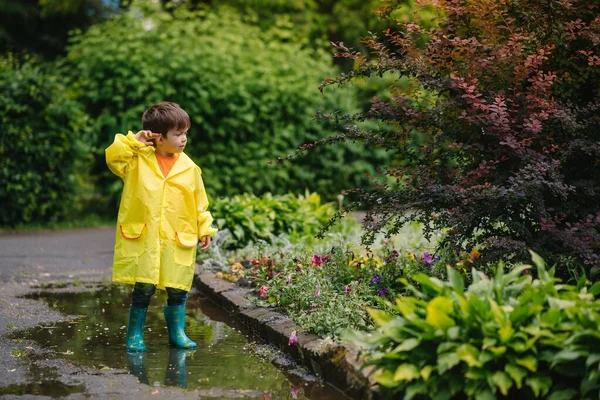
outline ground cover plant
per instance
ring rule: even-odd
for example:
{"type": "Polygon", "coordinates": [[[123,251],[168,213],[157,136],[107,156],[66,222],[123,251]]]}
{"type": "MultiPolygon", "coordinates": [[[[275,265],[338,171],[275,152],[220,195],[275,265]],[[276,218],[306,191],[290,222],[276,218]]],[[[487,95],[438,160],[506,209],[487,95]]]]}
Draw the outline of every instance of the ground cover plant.
{"type": "Polygon", "coordinates": [[[441,280],[423,274],[412,276],[418,285],[403,282],[413,295],[396,298],[394,314],[374,309],[368,310],[379,328],[367,334],[359,332],[349,333],[346,338],[366,348],[366,365],[374,365],[374,378],[382,387],[383,398],[426,398],[441,399],[460,398],[493,399],[500,397],[525,399],[530,398],[569,399],[598,398],[600,385],[600,335],[598,328],[600,321],[600,283],[590,286],[584,276],[574,285],[563,284],[555,276],[555,268],[547,270],[543,260],[532,252],[535,268],[525,265],[516,265],[506,273],[504,264],[498,263],[496,274],[490,277],[474,269],[472,283],[465,289],[463,278],[453,268],[448,268],[448,279],[441,280]]]}

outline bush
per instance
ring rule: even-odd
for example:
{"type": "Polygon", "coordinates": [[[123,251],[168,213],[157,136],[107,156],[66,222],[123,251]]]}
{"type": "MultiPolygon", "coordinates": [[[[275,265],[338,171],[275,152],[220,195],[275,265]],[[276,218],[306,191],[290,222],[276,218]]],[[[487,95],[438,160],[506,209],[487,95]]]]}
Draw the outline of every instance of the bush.
{"type": "Polygon", "coordinates": [[[499,264],[495,277],[491,278],[473,269],[473,283],[465,290],[462,277],[450,267],[446,282],[423,275],[413,277],[419,284],[420,290],[404,281],[414,295],[398,298],[394,307],[397,316],[373,309],[368,310],[379,328],[369,334],[358,332],[348,334],[347,338],[366,348],[366,365],[374,365],[375,380],[382,386],[383,397],[408,399],[424,397],[438,399],[462,398],[493,399],[499,396],[523,399],[542,397],[552,399],[598,398],[600,383],[600,335],[597,328],[600,321],[600,282],[589,288],[584,277],[574,286],[561,284],[554,276],[554,268],[547,271],[541,258],[532,252],[538,278],[533,280],[527,265],[518,265],[505,274],[503,265],[499,264]]]}
{"type": "Polygon", "coordinates": [[[0,157],[2,161],[0,171],[0,202],[3,206],[0,221],[0,226],[15,226],[22,223],[37,223],[55,222],[75,217],[81,209],[85,188],[85,161],[88,155],[86,143],[90,133],[89,121],[79,104],[69,95],[64,82],[54,70],[54,65],[36,65],[34,60],[26,60],[20,64],[11,55],[0,59],[0,86],[4,89],[0,101],[0,157]]]}
{"type": "Polygon", "coordinates": [[[89,114],[97,119],[96,158],[95,172],[102,176],[101,187],[116,200],[120,187],[106,169],[103,152],[116,133],[139,129],[142,111],[153,103],[164,100],[175,101],[188,111],[193,122],[187,150],[203,169],[207,191],[215,197],[249,193],[260,195],[264,193],[284,194],[289,192],[316,191],[330,201],[345,188],[366,183],[366,174],[371,173],[382,152],[368,151],[361,144],[351,149],[339,148],[307,159],[293,167],[268,166],[268,161],[293,149],[299,142],[312,140],[329,132],[326,125],[316,124],[311,120],[317,111],[334,105],[348,112],[354,108],[352,90],[324,96],[318,93],[317,87],[321,77],[333,71],[330,61],[324,53],[307,49],[295,42],[291,28],[277,27],[264,31],[241,22],[240,17],[228,12],[198,14],[179,9],[172,14],[164,12],[125,13],[74,37],[67,58],[80,98],[89,114]]]}
{"type": "MultiPolygon", "coordinates": [[[[397,32],[387,32],[385,38],[372,36],[365,39],[373,56],[358,53],[337,44],[341,56],[355,60],[356,68],[351,73],[324,80],[323,87],[372,76],[392,75],[401,78],[390,90],[390,97],[374,102],[368,112],[359,115],[356,119],[378,121],[392,128],[366,132],[351,124],[338,138],[328,138],[318,143],[356,140],[389,149],[404,158],[403,163],[386,165],[385,173],[397,182],[370,190],[357,190],[358,201],[349,208],[368,208],[366,243],[372,242],[374,232],[383,231],[393,234],[407,221],[418,220],[431,232],[448,227],[448,234],[440,243],[440,248],[467,250],[475,246],[485,246],[484,263],[503,258],[526,259],[527,249],[532,248],[553,262],[562,255],[583,262],[589,271],[600,263],[600,187],[599,140],[600,60],[597,49],[600,26],[596,9],[584,0],[564,2],[558,0],[518,2],[503,0],[492,4],[477,2],[431,2],[440,16],[434,29],[425,29],[417,23],[399,21],[397,32]],[[415,132],[419,132],[419,141],[415,142],[415,132]]],[[[401,4],[393,2],[386,10],[392,13],[401,4]]]]}
{"type": "Polygon", "coordinates": [[[242,248],[250,244],[262,241],[270,242],[274,236],[285,235],[288,240],[295,241],[300,240],[304,242],[309,241],[318,233],[322,226],[335,214],[337,207],[334,203],[322,203],[319,194],[306,192],[304,196],[290,193],[285,195],[274,195],[267,193],[260,197],[252,194],[245,194],[232,197],[219,198],[209,209],[215,218],[215,226],[221,230],[228,229],[232,237],[223,244],[226,249],[242,248]]]}

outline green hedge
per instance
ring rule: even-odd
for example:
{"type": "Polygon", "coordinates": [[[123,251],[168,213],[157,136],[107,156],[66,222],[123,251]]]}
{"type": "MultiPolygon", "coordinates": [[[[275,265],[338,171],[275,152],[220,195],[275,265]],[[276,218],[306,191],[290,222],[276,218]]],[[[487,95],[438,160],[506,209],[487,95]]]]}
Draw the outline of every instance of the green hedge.
{"type": "Polygon", "coordinates": [[[172,14],[156,11],[145,14],[125,13],[74,37],[66,60],[82,103],[97,122],[95,173],[101,176],[101,189],[115,201],[119,192],[119,182],[106,171],[103,152],[116,133],[139,129],[142,111],[151,104],[163,100],[175,101],[183,106],[190,115],[193,123],[187,151],[203,169],[207,191],[214,196],[230,196],[247,192],[259,194],[317,191],[330,201],[344,189],[367,184],[366,173],[375,173],[375,167],[385,155],[377,150],[366,151],[362,144],[347,148],[341,146],[320,150],[293,163],[269,165],[270,160],[288,153],[304,143],[334,132],[331,128],[312,119],[317,111],[340,108],[344,111],[353,111],[355,102],[352,88],[323,95],[318,92],[319,81],[334,74],[330,55],[305,48],[294,40],[291,28],[275,27],[266,31],[244,24],[235,13],[225,11],[194,14],[181,9],[172,14]]]}
{"type": "Polygon", "coordinates": [[[0,215],[0,226],[14,226],[24,223],[40,224],[64,220],[81,210],[86,187],[84,181],[87,150],[86,143],[89,139],[90,129],[89,121],[78,103],[72,99],[63,81],[50,64],[41,66],[30,60],[19,62],[9,55],[0,59],[0,85],[3,89],[0,101],[0,201],[2,208],[0,215]]]}

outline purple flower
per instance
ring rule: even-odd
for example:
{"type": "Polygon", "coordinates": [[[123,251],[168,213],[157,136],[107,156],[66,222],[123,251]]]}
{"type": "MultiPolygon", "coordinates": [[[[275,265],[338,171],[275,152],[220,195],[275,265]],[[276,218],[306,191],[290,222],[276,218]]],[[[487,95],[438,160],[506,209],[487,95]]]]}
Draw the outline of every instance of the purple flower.
{"type": "Polygon", "coordinates": [[[348,295],[350,294],[352,289],[351,290],[351,285],[349,284],[348,283],[345,287],[345,294],[348,295]]]}
{"type": "Polygon", "coordinates": [[[377,274],[375,274],[371,280],[371,282],[370,280],[371,285],[379,284],[381,281],[381,275],[377,274]]]}
{"type": "Polygon", "coordinates": [[[290,346],[298,344],[298,341],[296,331],[292,331],[289,338],[288,343],[289,347],[290,346]]]}
{"type": "Polygon", "coordinates": [[[387,295],[389,291],[388,290],[387,288],[381,288],[376,291],[377,296],[383,297],[387,295]]]}
{"type": "Polygon", "coordinates": [[[396,258],[399,257],[399,252],[397,250],[393,250],[392,252],[392,256],[396,258]]]}
{"type": "Polygon", "coordinates": [[[430,264],[432,263],[433,259],[432,255],[428,252],[424,252],[423,257],[425,263],[430,264]]]}
{"type": "Polygon", "coordinates": [[[318,287],[317,288],[315,292],[314,297],[317,298],[320,296],[321,292],[320,286],[318,287]]]}
{"type": "Polygon", "coordinates": [[[436,255],[436,256],[433,257],[433,263],[438,262],[440,259],[440,257],[436,255]]]}

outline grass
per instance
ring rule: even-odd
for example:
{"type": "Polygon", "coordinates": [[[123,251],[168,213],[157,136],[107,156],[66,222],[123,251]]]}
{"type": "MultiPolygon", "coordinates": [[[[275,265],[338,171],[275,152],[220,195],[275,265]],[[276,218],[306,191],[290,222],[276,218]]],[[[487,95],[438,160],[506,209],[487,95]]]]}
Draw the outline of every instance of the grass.
{"type": "Polygon", "coordinates": [[[23,232],[50,231],[81,228],[93,228],[114,226],[116,224],[116,220],[97,216],[98,215],[88,215],[78,219],[66,221],[41,223],[37,222],[33,223],[21,223],[13,227],[0,226],[0,234],[23,232]]]}

